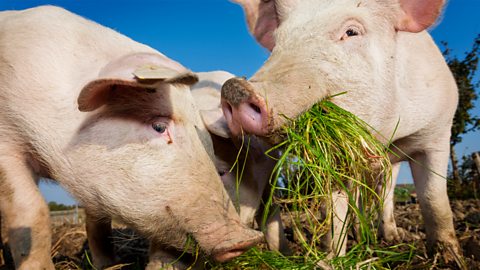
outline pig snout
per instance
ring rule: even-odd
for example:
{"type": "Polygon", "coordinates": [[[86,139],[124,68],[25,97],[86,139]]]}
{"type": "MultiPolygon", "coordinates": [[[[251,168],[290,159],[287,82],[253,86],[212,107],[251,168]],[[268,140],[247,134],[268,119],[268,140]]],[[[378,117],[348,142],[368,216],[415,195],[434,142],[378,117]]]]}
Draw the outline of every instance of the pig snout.
{"type": "Polygon", "coordinates": [[[248,81],[243,78],[233,78],[226,81],[222,87],[221,96],[222,109],[228,124],[229,129],[234,136],[239,136],[244,132],[257,135],[265,135],[268,133],[269,121],[269,115],[265,100],[254,93],[252,85],[248,81]]]}
{"type": "Polygon", "coordinates": [[[256,245],[262,241],[264,237],[262,233],[252,230],[248,230],[246,235],[242,233],[242,235],[233,236],[232,239],[227,241],[220,245],[216,247],[212,254],[214,259],[219,262],[225,262],[230,260],[236,257],[241,255],[250,248],[256,245]],[[241,236],[244,240],[240,241],[236,241],[235,239],[241,236]]]}
{"type": "Polygon", "coordinates": [[[226,262],[242,254],[250,248],[258,244],[263,241],[264,237],[263,233],[246,227],[238,222],[235,222],[221,226],[209,226],[207,229],[201,230],[194,234],[197,240],[203,248],[205,250],[211,254],[212,258],[218,262],[226,262]]]}

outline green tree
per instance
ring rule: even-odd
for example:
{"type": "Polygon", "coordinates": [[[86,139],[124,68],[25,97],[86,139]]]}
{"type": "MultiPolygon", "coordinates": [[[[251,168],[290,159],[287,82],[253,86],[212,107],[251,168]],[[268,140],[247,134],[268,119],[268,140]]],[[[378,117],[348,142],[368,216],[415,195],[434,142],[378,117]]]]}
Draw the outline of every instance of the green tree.
{"type": "Polygon", "coordinates": [[[469,132],[480,129],[480,117],[473,115],[472,110],[475,106],[475,102],[478,98],[478,94],[476,91],[480,84],[479,80],[475,82],[474,77],[478,67],[479,56],[480,52],[480,34],[474,40],[471,50],[465,53],[465,57],[461,60],[456,56],[452,56],[447,43],[443,42],[445,49],[443,53],[450,68],[455,78],[459,91],[459,103],[454,118],[453,125],[451,130],[450,151],[450,156],[452,168],[452,179],[454,184],[455,190],[459,190],[461,183],[461,178],[459,172],[458,162],[454,146],[462,141],[462,136],[469,132]]]}
{"type": "MultiPolygon", "coordinates": [[[[479,198],[480,194],[480,152],[477,152],[470,155],[464,155],[461,160],[461,163],[459,163],[459,175],[462,180],[461,189],[455,190],[449,190],[449,196],[459,199],[479,198]]],[[[452,178],[452,172],[449,172],[449,177],[452,178]]]]}
{"type": "Polygon", "coordinates": [[[68,206],[61,203],[59,204],[53,201],[52,201],[48,203],[49,210],[52,211],[57,211],[70,210],[75,208],[75,206],[68,206]]]}

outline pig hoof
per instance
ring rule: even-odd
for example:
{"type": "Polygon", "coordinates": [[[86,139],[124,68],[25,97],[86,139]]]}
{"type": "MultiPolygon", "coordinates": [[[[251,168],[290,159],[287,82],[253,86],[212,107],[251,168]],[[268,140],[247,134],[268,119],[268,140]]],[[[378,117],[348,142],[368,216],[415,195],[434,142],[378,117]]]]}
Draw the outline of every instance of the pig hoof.
{"type": "Polygon", "coordinates": [[[391,243],[401,243],[405,238],[405,234],[406,236],[405,230],[402,228],[395,228],[392,232],[388,241],[391,243]]]}
{"type": "Polygon", "coordinates": [[[385,226],[385,227],[379,231],[383,239],[388,243],[396,244],[397,243],[401,243],[405,236],[406,235],[404,229],[396,227],[397,226],[385,226]]]}
{"type": "Polygon", "coordinates": [[[440,255],[444,263],[448,264],[452,264],[456,265],[459,269],[467,269],[465,263],[463,259],[462,253],[460,250],[459,244],[455,241],[454,243],[437,243],[434,248],[430,248],[430,253],[434,253],[436,257],[440,255]]]}

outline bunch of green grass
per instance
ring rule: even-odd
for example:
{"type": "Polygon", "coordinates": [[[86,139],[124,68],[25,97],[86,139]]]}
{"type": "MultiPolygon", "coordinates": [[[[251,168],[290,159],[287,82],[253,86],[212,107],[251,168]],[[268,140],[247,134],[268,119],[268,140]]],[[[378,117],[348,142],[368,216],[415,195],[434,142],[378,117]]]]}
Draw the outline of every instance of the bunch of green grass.
{"type": "Polygon", "coordinates": [[[386,248],[378,248],[374,249],[357,245],[352,248],[345,256],[331,259],[326,259],[326,254],[322,257],[316,260],[309,256],[296,255],[290,256],[285,256],[277,252],[253,248],[228,263],[216,264],[211,262],[207,263],[205,269],[220,270],[235,270],[239,269],[244,270],[302,270],[321,269],[325,270],[334,269],[366,269],[370,270],[379,269],[412,269],[412,259],[415,255],[415,247],[403,244],[386,248]]]}
{"type": "Polygon", "coordinates": [[[207,269],[220,270],[231,269],[254,270],[273,269],[282,269],[289,270],[287,269],[303,270],[314,269],[318,263],[303,256],[285,256],[277,252],[258,249],[259,248],[252,248],[240,256],[229,262],[221,264],[211,264],[207,266],[207,269]]]}
{"type": "MultiPolygon", "coordinates": [[[[367,124],[351,113],[343,109],[327,99],[318,103],[296,119],[289,119],[283,133],[285,140],[270,151],[279,150],[281,154],[271,178],[272,191],[264,206],[267,210],[275,205],[280,205],[283,213],[290,221],[296,243],[299,247],[294,257],[286,257],[274,252],[262,251],[255,249],[241,256],[228,265],[221,265],[222,269],[305,269],[324,268],[319,263],[327,262],[328,267],[367,268],[381,269],[395,261],[408,261],[412,256],[413,247],[405,249],[380,249],[377,245],[378,214],[383,204],[382,197],[375,190],[378,185],[383,187],[391,174],[391,169],[388,157],[388,145],[378,141],[367,124]],[[354,227],[357,240],[344,257],[331,259],[321,248],[325,238],[331,231],[334,214],[332,194],[340,192],[344,194],[348,202],[347,220],[342,229],[345,236],[354,227]]],[[[264,210],[263,223],[267,220],[269,213],[264,210]]]]}
{"type": "MultiPolygon", "coordinates": [[[[290,119],[284,131],[285,140],[274,148],[282,151],[272,178],[272,192],[269,199],[266,203],[267,209],[274,203],[281,205],[283,209],[291,220],[294,233],[304,253],[316,259],[320,259],[324,255],[319,251],[324,237],[329,232],[332,226],[331,222],[334,217],[332,194],[341,192],[348,201],[348,212],[346,222],[343,227],[344,235],[354,226],[359,243],[367,245],[376,244],[377,215],[383,203],[382,198],[374,189],[378,186],[385,186],[386,177],[392,174],[388,157],[388,147],[376,139],[368,125],[353,114],[339,107],[329,100],[323,100],[296,119],[290,119]]],[[[264,220],[268,217],[266,212],[264,220]]]]}

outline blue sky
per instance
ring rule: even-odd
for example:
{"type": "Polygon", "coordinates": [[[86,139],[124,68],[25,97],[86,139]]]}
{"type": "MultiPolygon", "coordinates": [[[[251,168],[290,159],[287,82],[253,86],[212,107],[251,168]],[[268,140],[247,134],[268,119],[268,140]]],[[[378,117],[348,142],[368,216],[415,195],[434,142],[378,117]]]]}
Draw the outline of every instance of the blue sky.
{"type": "MultiPolygon", "coordinates": [[[[227,0],[134,0],[61,0],[53,1],[31,0],[0,0],[0,10],[23,9],[45,4],[57,5],[111,28],[139,42],[147,44],[195,71],[226,70],[238,75],[250,77],[268,57],[268,52],[262,48],[252,39],[247,30],[241,8],[227,0]]],[[[480,19],[478,15],[480,8],[480,0],[450,0],[442,20],[438,26],[430,32],[437,42],[447,41],[454,54],[461,55],[467,50],[471,48],[472,42],[476,35],[480,33],[480,19]]],[[[47,200],[70,204],[74,202],[68,195],[53,184],[41,184],[41,189],[47,200]]],[[[456,148],[459,155],[467,154],[471,152],[480,150],[480,133],[476,132],[464,137],[464,141],[456,148]]],[[[411,178],[407,169],[403,167],[398,182],[410,182],[411,178]]],[[[477,101],[476,115],[480,115],[480,105],[477,101]]]]}

